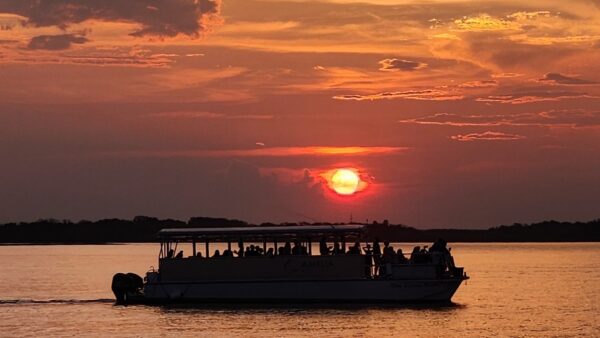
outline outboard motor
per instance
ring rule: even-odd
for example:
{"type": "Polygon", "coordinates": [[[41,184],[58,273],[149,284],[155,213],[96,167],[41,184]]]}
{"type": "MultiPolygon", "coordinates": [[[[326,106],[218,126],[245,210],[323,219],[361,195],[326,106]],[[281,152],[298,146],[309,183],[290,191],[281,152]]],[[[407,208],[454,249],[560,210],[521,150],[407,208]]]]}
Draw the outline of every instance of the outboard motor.
{"type": "Polygon", "coordinates": [[[132,273],[118,273],[113,276],[111,288],[115,295],[117,304],[128,304],[128,298],[132,295],[140,295],[143,287],[143,279],[139,275],[132,273]]]}

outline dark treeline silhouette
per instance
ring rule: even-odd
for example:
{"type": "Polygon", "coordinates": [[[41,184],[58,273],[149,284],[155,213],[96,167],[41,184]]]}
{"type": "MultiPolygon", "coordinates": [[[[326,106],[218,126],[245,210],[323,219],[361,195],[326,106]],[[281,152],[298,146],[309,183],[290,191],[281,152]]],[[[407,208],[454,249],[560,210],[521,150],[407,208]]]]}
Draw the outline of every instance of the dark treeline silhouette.
{"type": "Polygon", "coordinates": [[[369,237],[373,238],[377,237],[400,242],[431,242],[440,237],[450,242],[596,242],[600,241],[600,218],[587,222],[567,222],[547,221],[531,224],[524,224],[516,223],[510,226],[504,225],[487,229],[437,229],[421,230],[401,225],[388,225],[387,222],[370,224],[368,229],[369,237]]]}
{"type": "MultiPolygon", "coordinates": [[[[133,220],[113,219],[104,219],[92,222],[84,220],[75,223],[67,220],[44,219],[28,223],[11,223],[0,225],[0,243],[23,243],[42,244],[65,243],[73,244],[82,243],[105,243],[150,242],[156,241],[156,233],[162,228],[201,227],[237,227],[254,225],[243,221],[220,218],[200,217],[193,217],[186,222],[178,220],[157,218],[137,215],[133,220]]],[[[566,222],[548,221],[532,224],[515,224],[508,226],[504,225],[483,230],[461,229],[437,229],[421,230],[403,225],[390,224],[386,221],[369,223],[367,230],[367,240],[378,238],[400,242],[431,242],[441,237],[451,242],[600,242],[600,219],[587,222],[566,222]]],[[[315,223],[263,223],[258,226],[317,224],[315,223]]],[[[317,223],[334,225],[344,223],[317,223]]]]}

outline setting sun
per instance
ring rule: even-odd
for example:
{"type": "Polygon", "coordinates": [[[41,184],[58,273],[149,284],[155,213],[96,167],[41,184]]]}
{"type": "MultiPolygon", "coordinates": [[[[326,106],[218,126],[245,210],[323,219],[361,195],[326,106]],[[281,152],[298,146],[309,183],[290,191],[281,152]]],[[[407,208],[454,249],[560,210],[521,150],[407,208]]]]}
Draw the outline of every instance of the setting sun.
{"type": "Polygon", "coordinates": [[[337,193],[341,195],[350,195],[354,194],[357,190],[359,186],[360,180],[359,174],[350,169],[337,169],[331,177],[330,181],[330,185],[333,190],[337,193]]]}

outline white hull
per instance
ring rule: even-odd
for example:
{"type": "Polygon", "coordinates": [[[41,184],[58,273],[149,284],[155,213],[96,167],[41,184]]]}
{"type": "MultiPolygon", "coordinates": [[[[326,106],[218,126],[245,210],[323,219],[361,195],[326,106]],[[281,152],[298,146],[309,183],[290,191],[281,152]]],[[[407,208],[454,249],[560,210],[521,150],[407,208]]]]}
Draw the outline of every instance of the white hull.
{"type": "Polygon", "coordinates": [[[205,302],[363,302],[367,303],[392,302],[432,302],[449,301],[463,280],[461,277],[450,279],[408,280],[373,279],[316,281],[310,280],[286,281],[222,281],[189,283],[183,282],[159,282],[146,284],[144,288],[144,301],[152,303],[205,302]]]}

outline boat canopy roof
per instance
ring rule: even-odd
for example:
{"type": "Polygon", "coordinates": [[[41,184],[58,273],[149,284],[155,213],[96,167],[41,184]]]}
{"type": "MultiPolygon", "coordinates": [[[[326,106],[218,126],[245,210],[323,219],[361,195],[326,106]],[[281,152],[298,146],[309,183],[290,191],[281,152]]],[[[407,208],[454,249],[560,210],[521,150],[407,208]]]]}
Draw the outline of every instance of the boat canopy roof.
{"type": "Polygon", "coordinates": [[[247,239],[288,238],[313,238],[327,236],[360,236],[364,231],[367,225],[361,224],[345,224],[341,225],[308,225],[286,226],[257,226],[235,227],[216,227],[194,228],[169,228],[163,229],[158,232],[158,238],[162,240],[187,240],[196,239],[229,240],[243,238],[247,239]]]}

